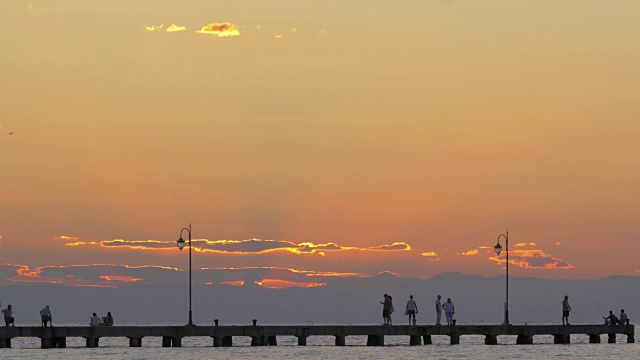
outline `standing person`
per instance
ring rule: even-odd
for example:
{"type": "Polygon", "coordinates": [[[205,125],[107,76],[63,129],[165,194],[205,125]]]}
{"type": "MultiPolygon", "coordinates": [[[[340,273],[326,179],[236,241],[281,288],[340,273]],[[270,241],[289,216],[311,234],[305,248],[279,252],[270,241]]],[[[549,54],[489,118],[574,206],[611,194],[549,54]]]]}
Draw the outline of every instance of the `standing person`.
{"type": "Polygon", "coordinates": [[[418,309],[417,304],[413,298],[413,295],[410,295],[410,299],[408,301],[406,305],[406,309],[408,314],[409,321],[409,325],[411,325],[412,321],[412,316],[413,318],[413,325],[417,324],[416,323],[416,313],[418,313],[418,309]]]}
{"type": "Polygon", "coordinates": [[[90,326],[95,327],[95,326],[99,326],[101,322],[100,318],[98,317],[96,313],[93,313],[93,314],[90,320],[90,326]]]}
{"type": "Polygon", "coordinates": [[[621,313],[619,319],[621,325],[627,325],[628,323],[628,317],[624,310],[625,309],[621,309],[621,313]]]}
{"type": "Polygon", "coordinates": [[[436,311],[436,325],[441,325],[441,316],[442,310],[441,299],[441,295],[437,295],[437,299],[435,303],[436,311]]]}
{"type": "Polygon", "coordinates": [[[384,325],[389,325],[389,321],[388,319],[390,318],[389,313],[391,304],[391,300],[390,300],[388,295],[384,293],[384,301],[380,303],[383,304],[383,308],[382,315],[384,322],[383,326],[384,325]]]}
{"type": "Polygon", "coordinates": [[[53,328],[52,321],[52,316],[50,310],[49,305],[46,305],[40,312],[42,324],[41,326],[46,327],[49,322],[53,328]]]}
{"type": "Polygon", "coordinates": [[[9,326],[11,324],[14,328],[15,326],[15,320],[13,316],[12,315],[12,305],[9,304],[7,308],[2,310],[2,312],[4,315],[4,319],[6,326],[9,326]]]}
{"type": "Polygon", "coordinates": [[[571,310],[571,306],[569,304],[567,295],[565,295],[563,302],[562,300],[563,315],[562,319],[563,323],[564,326],[565,324],[565,319],[566,321],[566,325],[570,325],[568,320],[569,314],[571,310]]]}
{"type": "Polygon", "coordinates": [[[392,300],[392,296],[390,295],[388,295],[389,300],[390,304],[389,312],[388,317],[388,324],[391,325],[392,325],[392,320],[391,315],[394,311],[394,308],[392,300]]]}
{"type": "Polygon", "coordinates": [[[454,309],[454,305],[451,301],[451,298],[448,298],[446,303],[441,306],[444,308],[447,321],[448,325],[452,325],[453,323],[453,316],[455,312],[454,309]]]}

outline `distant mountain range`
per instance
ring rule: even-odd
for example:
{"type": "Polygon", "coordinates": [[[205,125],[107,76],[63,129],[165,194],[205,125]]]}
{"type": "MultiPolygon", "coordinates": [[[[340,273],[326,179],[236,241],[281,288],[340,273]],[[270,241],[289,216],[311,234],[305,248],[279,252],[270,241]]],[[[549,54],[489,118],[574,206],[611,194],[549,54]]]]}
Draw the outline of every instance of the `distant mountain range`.
{"type": "MultiPolygon", "coordinates": [[[[253,283],[247,283],[243,286],[209,285],[193,282],[193,316],[195,325],[210,325],[218,318],[221,325],[248,324],[255,318],[259,324],[382,324],[381,314],[383,294],[387,293],[393,296],[395,311],[393,315],[394,324],[405,324],[404,307],[409,295],[413,295],[419,306],[418,324],[431,324],[435,322],[434,302],[437,294],[441,294],[444,302],[450,296],[456,308],[455,318],[459,324],[499,324],[503,322],[505,295],[505,276],[489,277],[446,272],[429,279],[405,278],[386,273],[371,277],[326,277],[321,279],[326,286],[306,288],[268,289],[253,283]]],[[[103,315],[111,311],[117,324],[185,324],[188,318],[188,281],[172,279],[164,283],[159,281],[149,284],[130,284],[115,288],[74,287],[43,283],[0,284],[0,300],[4,309],[10,302],[13,306],[17,325],[39,325],[39,309],[50,304],[54,318],[54,324],[86,324],[93,312],[103,315]]],[[[561,302],[566,294],[574,311],[570,318],[573,324],[590,323],[599,324],[610,309],[617,315],[623,307],[633,322],[640,317],[640,277],[628,276],[613,276],[598,280],[549,280],[537,278],[509,277],[509,306],[511,323],[561,324],[561,302]]]]}

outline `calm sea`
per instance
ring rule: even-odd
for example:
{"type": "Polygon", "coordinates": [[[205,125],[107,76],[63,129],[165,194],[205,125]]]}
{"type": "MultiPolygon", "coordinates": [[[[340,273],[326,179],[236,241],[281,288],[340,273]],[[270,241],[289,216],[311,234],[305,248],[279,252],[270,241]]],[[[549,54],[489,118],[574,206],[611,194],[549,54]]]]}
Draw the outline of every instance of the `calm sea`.
{"type": "Polygon", "coordinates": [[[461,336],[459,345],[450,345],[448,336],[433,336],[433,345],[408,346],[408,336],[386,336],[384,347],[366,347],[366,336],[350,336],[346,338],[346,347],[334,347],[334,337],[308,337],[306,346],[298,346],[296,337],[277,337],[278,346],[264,347],[250,347],[250,338],[234,337],[232,348],[212,348],[212,339],[197,337],[182,339],[182,348],[161,348],[161,337],[145,337],[141,348],[129,348],[127,338],[100,338],[100,348],[86,348],[84,338],[68,338],[66,349],[40,349],[40,339],[22,338],[12,339],[12,349],[0,349],[0,359],[103,359],[115,360],[126,359],[204,359],[208,358],[237,359],[294,359],[298,360],[311,359],[391,359],[395,358],[410,359],[424,358],[429,359],[563,359],[572,358],[595,359],[640,359],[640,344],[627,344],[625,335],[617,335],[618,344],[608,344],[606,336],[601,337],[601,344],[589,344],[587,335],[572,335],[571,339],[572,343],[567,345],[555,345],[551,336],[535,336],[533,345],[515,345],[516,336],[498,336],[499,345],[493,346],[484,345],[484,336],[461,336]]]}

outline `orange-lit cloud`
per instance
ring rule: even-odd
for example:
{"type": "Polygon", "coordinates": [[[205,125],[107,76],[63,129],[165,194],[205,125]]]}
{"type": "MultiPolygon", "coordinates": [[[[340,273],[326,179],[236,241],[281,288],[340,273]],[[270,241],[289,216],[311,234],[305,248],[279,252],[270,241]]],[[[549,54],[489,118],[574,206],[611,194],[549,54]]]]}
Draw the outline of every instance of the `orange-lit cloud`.
{"type": "Polygon", "coordinates": [[[459,255],[466,256],[471,256],[480,254],[478,249],[474,249],[466,252],[459,253],[459,255]]]}
{"type": "Polygon", "coordinates": [[[199,30],[195,32],[205,34],[211,34],[220,37],[238,36],[240,33],[237,26],[228,22],[222,23],[215,23],[204,26],[199,30]]]}
{"type": "Polygon", "coordinates": [[[516,247],[520,247],[533,246],[537,246],[537,244],[533,242],[529,242],[531,243],[518,243],[513,246],[516,247]]]}
{"type": "Polygon", "coordinates": [[[148,31],[159,31],[163,28],[164,24],[160,24],[162,25],[158,25],[144,26],[144,29],[148,31]]]}
{"type": "MultiPolygon", "coordinates": [[[[262,254],[274,252],[288,252],[296,254],[316,254],[324,256],[326,252],[333,251],[410,251],[411,247],[407,244],[403,242],[396,242],[392,244],[365,248],[341,246],[335,243],[316,244],[309,242],[305,242],[297,244],[286,240],[265,240],[259,239],[237,240],[216,240],[196,239],[191,241],[191,245],[194,251],[203,253],[212,252],[210,253],[245,255],[250,254],[262,254]]],[[[115,239],[113,240],[104,240],[99,243],[100,247],[113,248],[125,248],[141,250],[160,250],[175,249],[176,245],[175,241],[147,240],[131,240],[115,239]]],[[[70,246],[79,242],[64,244],[70,246]]]]}
{"type": "Polygon", "coordinates": [[[240,281],[225,281],[216,283],[212,282],[208,282],[205,284],[210,285],[224,285],[228,286],[239,287],[244,286],[245,283],[246,282],[238,280],[240,281]]]}
{"type": "Polygon", "coordinates": [[[254,282],[258,285],[266,288],[273,289],[282,289],[294,287],[299,288],[310,288],[317,287],[326,286],[326,283],[306,282],[296,282],[283,280],[273,279],[262,279],[264,280],[254,282]]]}
{"type": "Polygon", "coordinates": [[[438,257],[438,254],[435,252],[424,252],[420,254],[422,255],[420,256],[431,257],[438,257]]]}
{"type": "Polygon", "coordinates": [[[278,38],[282,38],[282,34],[276,34],[274,37],[280,39],[278,38]]]}
{"type": "Polygon", "coordinates": [[[137,282],[145,279],[140,278],[138,278],[127,276],[116,276],[103,275],[99,277],[107,281],[131,282],[137,282]]]}
{"type": "Polygon", "coordinates": [[[167,32],[174,32],[185,31],[186,29],[186,27],[184,26],[180,26],[173,24],[166,29],[167,32]]]}
{"type": "Polygon", "coordinates": [[[561,242],[560,241],[556,241],[558,242],[555,242],[556,247],[557,246],[561,246],[561,242]]]}
{"type": "MultiPolygon", "coordinates": [[[[522,268],[533,269],[572,269],[576,267],[561,259],[553,257],[552,255],[546,253],[542,250],[536,249],[530,249],[526,250],[509,250],[509,263],[522,268]]],[[[489,259],[499,264],[502,264],[506,262],[506,256],[494,256],[489,259]]]]}

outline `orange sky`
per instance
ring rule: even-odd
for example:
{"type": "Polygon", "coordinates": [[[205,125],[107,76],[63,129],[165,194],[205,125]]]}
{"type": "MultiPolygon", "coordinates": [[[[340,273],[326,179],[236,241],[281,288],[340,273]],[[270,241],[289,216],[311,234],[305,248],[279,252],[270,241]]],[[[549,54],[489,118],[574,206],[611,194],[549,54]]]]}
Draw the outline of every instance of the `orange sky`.
{"type": "MultiPolygon", "coordinates": [[[[401,276],[430,277],[447,270],[490,276],[504,273],[504,254],[498,259],[492,250],[498,236],[509,228],[512,275],[551,278],[599,278],[611,275],[638,275],[640,184],[640,67],[640,3],[636,1],[457,1],[453,0],[413,1],[218,1],[190,0],[179,3],[150,1],[1,1],[0,5],[0,97],[0,263],[29,267],[103,264],[186,268],[188,258],[174,246],[181,228],[193,222],[195,268],[270,267],[369,276],[386,270],[401,276]]],[[[132,274],[103,274],[103,280],[134,281],[145,276],[132,274]]],[[[289,280],[276,278],[262,282],[277,287],[289,280]]],[[[224,280],[236,285],[245,279],[224,280]]]]}

